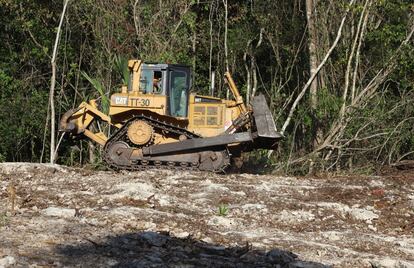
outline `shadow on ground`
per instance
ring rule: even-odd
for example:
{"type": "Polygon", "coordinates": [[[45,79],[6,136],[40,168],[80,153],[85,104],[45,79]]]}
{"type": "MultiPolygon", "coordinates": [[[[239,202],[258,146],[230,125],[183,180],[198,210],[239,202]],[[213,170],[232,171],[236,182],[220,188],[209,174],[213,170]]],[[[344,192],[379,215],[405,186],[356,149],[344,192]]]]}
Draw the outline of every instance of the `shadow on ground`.
{"type": "Polygon", "coordinates": [[[322,264],[299,260],[297,256],[291,252],[275,249],[268,251],[256,250],[252,250],[250,245],[230,247],[225,247],[218,245],[211,244],[191,238],[179,238],[171,237],[168,233],[146,232],[141,232],[137,233],[128,233],[117,236],[109,236],[105,238],[100,242],[89,240],[76,245],[70,245],[60,246],[56,248],[57,253],[62,256],[61,265],[89,267],[261,267],[300,268],[311,268],[328,267],[322,264]]]}

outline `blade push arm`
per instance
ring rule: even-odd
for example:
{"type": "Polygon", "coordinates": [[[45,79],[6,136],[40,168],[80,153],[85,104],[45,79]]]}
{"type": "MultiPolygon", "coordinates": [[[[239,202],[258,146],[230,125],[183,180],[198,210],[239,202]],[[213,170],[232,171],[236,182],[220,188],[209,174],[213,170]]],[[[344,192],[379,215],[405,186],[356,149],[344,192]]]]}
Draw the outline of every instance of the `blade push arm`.
{"type": "Polygon", "coordinates": [[[108,138],[103,132],[99,132],[95,133],[88,129],[89,127],[95,119],[105,122],[118,128],[122,126],[119,124],[112,124],[109,116],[99,111],[94,100],[91,100],[89,103],[83,102],[80,104],[78,108],[70,110],[63,115],[61,119],[59,127],[59,131],[66,132],[70,133],[75,136],[82,134],[101,145],[105,145],[108,138]]]}

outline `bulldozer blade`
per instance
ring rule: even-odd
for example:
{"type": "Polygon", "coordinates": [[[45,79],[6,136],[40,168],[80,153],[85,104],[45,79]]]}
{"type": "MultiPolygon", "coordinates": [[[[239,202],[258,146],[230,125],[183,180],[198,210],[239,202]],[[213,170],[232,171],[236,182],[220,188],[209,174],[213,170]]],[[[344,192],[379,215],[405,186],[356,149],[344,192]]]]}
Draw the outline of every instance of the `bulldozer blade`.
{"type": "Polygon", "coordinates": [[[253,115],[257,131],[257,137],[255,140],[255,144],[257,148],[269,149],[273,149],[276,147],[277,143],[284,136],[279,132],[277,131],[275,123],[271,112],[268,106],[265,98],[263,94],[259,94],[253,98],[251,102],[253,110],[253,115]]]}

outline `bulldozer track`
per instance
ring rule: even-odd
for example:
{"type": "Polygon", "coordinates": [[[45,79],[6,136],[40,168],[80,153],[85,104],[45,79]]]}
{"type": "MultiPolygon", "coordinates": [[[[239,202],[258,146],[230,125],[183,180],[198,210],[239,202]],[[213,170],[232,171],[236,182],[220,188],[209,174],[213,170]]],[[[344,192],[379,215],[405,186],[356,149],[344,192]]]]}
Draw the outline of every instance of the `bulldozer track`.
{"type": "MultiPolygon", "coordinates": [[[[127,130],[134,120],[143,120],[150,124],[155,129],[173,133],[179,136],[183,135],[189,139],[198,138],[201,136],[199,135],[179,126],[167,122],[163,122],[153,118],[153,117],[141,114],[135,116],[126,122],[107,142],[104,148],[104,153],[103,158],[110,168],[118,170],[143,171],[153,169],[164,169],[186,171],[205,171],[204,169],[200,169],[200,161],[196,165],[185,162],[179,161],[179,155],[177,155],[177,161],[149,161],[145,159],[139,160],[129,160],[129,164],[120,164],[114,162],[111,156],[111,147],[115,145],[118,142],[122,142],[129,145],[127,138],[127,130]]],[[[218,167],[207,171],[218,172],[224,172],[225,168],[230,164],[230,155],[225,146],[217,152],[222,155],[222,160],[218,167]]],[[[143,147],[130,147],[133,149],[139,149],[143,147]]],[[[214,153],[218,151],[210,151],[214,153]]]]}

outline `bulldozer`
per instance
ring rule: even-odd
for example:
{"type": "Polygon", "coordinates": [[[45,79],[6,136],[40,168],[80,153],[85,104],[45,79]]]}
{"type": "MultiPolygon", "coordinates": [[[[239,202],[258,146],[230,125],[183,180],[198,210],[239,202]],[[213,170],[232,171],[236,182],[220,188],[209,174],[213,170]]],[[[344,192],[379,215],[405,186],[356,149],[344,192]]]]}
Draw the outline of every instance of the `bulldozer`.
{"type": "Polygon", "coordinates": [[[128,67],[130,74],[128,84],[122,86],[120,91],[110,96],[109,112],[105,113],[100,110],[99,99],[83,102],[76,108],[68,111],[61,117],[59,129],[72,137],[89,138],[103,147],[102,159],[113,169],[140,170],[155,168],[184,169],[218,172],[224,171],[231,164],[232,160],[240,157],[241,153],[259,149],[274,149],[283,135],[277,131],[273,117],[262,94],[255,96],[249,104],[245,103],[230,73],[225,72],[225,81],[233,96],[233,99],[221,99],[216,97],[200,95],[192,91],[192,80],[191,71],[188,66],[177,64],[145,63],[141,60],[128,60],[128,67]],[[105,134],[101,127],[102,122],[109,125],[105,134]]]}

